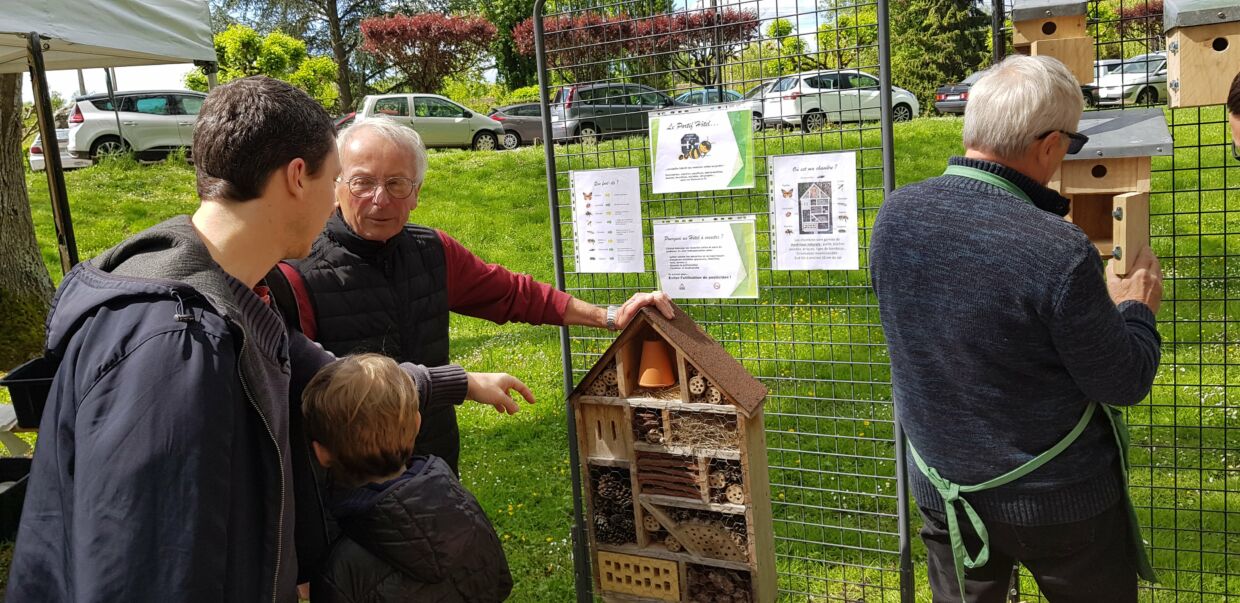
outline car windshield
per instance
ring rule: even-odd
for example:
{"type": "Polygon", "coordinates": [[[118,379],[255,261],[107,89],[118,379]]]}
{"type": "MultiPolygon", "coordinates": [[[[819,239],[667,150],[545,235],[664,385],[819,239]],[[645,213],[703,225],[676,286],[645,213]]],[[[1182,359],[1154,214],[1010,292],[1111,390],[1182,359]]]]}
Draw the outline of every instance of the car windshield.
{"type": "Polygon", "coordinates": [[[1132,62],[1124,63],[1121,72],[1125,74],[1152,74],[1158,70],[1161,62],[1156,60],[1146,61],[1145,60],[1132,62]]]}
{"type": "Polygon", "coordinates": [[[795,86],[799,80],[799,76],[788,76],[790,77],[785,77],[777,81],[772,87],[771,92],[783,92],[789,90],[795,86]]]}
{"type": "Polygon", "coordinates": [[[763,90],[769,86],[769,84],[762,84],[752,88],[744,94],[743,98],[749,99],[760,95],[763,91],[763,90]]]}

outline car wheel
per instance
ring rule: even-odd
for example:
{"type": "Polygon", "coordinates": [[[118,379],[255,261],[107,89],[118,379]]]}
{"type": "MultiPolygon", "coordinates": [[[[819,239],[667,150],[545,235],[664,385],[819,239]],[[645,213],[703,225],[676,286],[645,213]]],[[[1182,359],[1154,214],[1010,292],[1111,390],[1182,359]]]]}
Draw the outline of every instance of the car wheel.
{"type": "Polygon", "coordinates": [[[903,103],[895,105],[892,109],[892,122],[905,122],[913,120],[913,112],[910,105],[903,103]]]}
{"type": "Polygon", "coordinates": [[[479,132],[474,138],[472,148],[477,151],[495,150],[498,146],[498,139],[494,133],[483,131],[485,132],[479,132]]]}
{"type": "Polygon", "coordinates": [[[1083,92],[1084,104],[1086,108],[1096,108],[1097,104],[1092,94],[1088,92],[1083,92]]]}
{"type": "Polygon", "coordinates": [[[1147,87],[1140,92],[1136,98],[1136,104],[1141,105],[1152,105],[1158,102],[1158,93],[1153,87],[1147,87]]]}
{"type": "Polygon", "coordinates": [[[803,129],[806,133],[820,131],[824,129],[827,121],[825,115],[820,111],[814,111],[805,115],[802,120],[802,125],[803,129]]]}
{"type": "Polygon", "coordinates": [[[503,148],[510,150],[518,148],[521,144],[521,138],[516,132],[506,131],[501,141],[503,148]]]}
{"type": "Polygon", "coordinates": [[[755,132],[761,132],[765,126],[763,118],[760,113],[753,113],[752,120],[752,130],[755,132]]]}
{"type": "Polygon", "coordinates": [[[92,144],[90,152],[91,158],[97,160],[104,156],[109,156],[118,155],[127,151],[126,146],[122,143],[120,139],[114,136],[105,136],[97,140],[92,144]]]}
{"type": "Polygon", "coordinates": [[[597,144],[598,140],[598,132],[595,126],[591,124],[579,126],[577,134],[579,140],[582,144],[591,145],[597,144]]]}

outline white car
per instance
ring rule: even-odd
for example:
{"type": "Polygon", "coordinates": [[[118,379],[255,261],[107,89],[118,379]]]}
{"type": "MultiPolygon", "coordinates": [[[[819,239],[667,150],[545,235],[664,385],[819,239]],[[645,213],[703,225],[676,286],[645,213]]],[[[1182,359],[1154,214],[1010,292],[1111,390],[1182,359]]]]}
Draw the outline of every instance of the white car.
{"type": "Polygon", "coordinates": [[[1150,105],[1164,102],[1168,99],[1167,86],[1167,58],[1165,52],[1157,52],[1124,59],[1121,67],[1097,79],[1095,83],[1099,89],[1099,104],[1103,106],[1138,105],[1150,105]]]}
{"type": "MultiPolygon", "coordinates": [[[[68,153],[68,147],[69,129],[57,129],[56,131],[61,159],[62,168],[69,169],[91,166],[93,162],[89,159],[78,159],[68,153]]],[[[37,134],[29,150],[28,161],[32,171],[43,171],[46,167],[46,161],[41,136],[37,134]]]]}
{"type": "Polygon", "coordinates": [[[112,101],[107,94],[95,94],[78,98],[69,115],[69,151],[76,158],[93,159],[102,154],[131,150],[141,159],[159,159],[178,148],[192,146],[193,128],[206,94],[187,90],[117,91],[114,95],[118,110],[114,112],[112,101]]]}
{"type": "Polygon", "coordinates": [[[442,96],[429,94],[389,94],[365,96],[362,108],[356,113],[355,124],[369,119],[384,118],[393,120],[417,131],[428,148],[439,147],[472,148],[476,150],[496,150],[505,133],[501,123],[485,115],[476,113],[442,96]]]}
{"type": "MultiPolygon", "coordinates": [[[[820,130],[830,123],[872,121],[881,119],[879,80],[875,76],[856,70],[831,70],[799,73],[781,78],[764,94],[763,119],[769,123],[776,121],[786,125],[800,127],[807,132],[820,130]]],[[[918,102],[913,93],[893,86],[892,91],[892,121],[909,121],[921,111],[918,102]]]]}

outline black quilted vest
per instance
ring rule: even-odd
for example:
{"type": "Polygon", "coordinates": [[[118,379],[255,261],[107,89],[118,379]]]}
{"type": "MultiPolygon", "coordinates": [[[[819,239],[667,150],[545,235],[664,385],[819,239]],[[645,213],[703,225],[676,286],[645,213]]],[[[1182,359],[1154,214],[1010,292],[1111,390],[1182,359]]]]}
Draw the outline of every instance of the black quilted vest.
{"type": "Polygon", "coordinates": [[[293,262],[304,278],[315,312],[318,342],[335,355],[371,352],[383,354],[401,361],[437,367],[449,362],[449,310],[446,281],[446,266],[442,242],[434,229],[416,225],[406,225],[402,233],[382,243],[366,240],[354,233],[338,212],[333,215],[306,259],[293,262]]]}

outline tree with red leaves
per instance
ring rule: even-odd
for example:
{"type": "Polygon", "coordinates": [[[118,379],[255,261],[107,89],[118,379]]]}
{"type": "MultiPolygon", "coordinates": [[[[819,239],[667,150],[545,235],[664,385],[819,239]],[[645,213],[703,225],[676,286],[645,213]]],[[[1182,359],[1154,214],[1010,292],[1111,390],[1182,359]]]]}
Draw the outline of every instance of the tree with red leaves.
{"type": "MultiPolygon", "coordinates": [[[[624,57],[629,43],[632,21],[626,14],[606,15],[595,12],[583,12],[570,15],[562,15],[544,19],[544,38],[548,68],[557,70],[568,79],[577,82],[597,81],[607,78],[611,70],[613,62],[624,57]]],[[[534,33],[532,19],[526,19],[513,30],[513,37],[519,52],[528,56],[535,55],[534,33]]]]}
{"type": "Polygon", "coordinates": [[[1145,42],[1151,52],[1164,48],[1163,27],[1163,0],[1148,0],[1144,2],[1129,4],[1121,4],[1120,9],[1119,33],[1121,38],[1126,41],[1132,41],[1145,42]]]}
{"type": "Polygon", "coordinates": [[[361,23],[363,38],[362,49],[401,73],[412,92],[435,93],[441,88],[446,77],[460,73],[475,65],[496,35],[496,28],[484,18],[473,16],[454,16],[437,13],[426,13],[367,19],[361,23]]]}
{"type": "Polygon", "coordinates": [[[703,86],[722,85],[722,68],[725,63],[739,54],[748,43],[755,38],[759,28],[759,20],[756,11],[725,8],[700,10],[676,14],[671,21],[673,40],[680,52],[673,56],[673,63],[687,81],[703,86]]]}

